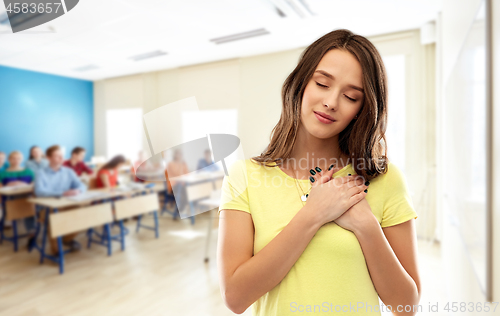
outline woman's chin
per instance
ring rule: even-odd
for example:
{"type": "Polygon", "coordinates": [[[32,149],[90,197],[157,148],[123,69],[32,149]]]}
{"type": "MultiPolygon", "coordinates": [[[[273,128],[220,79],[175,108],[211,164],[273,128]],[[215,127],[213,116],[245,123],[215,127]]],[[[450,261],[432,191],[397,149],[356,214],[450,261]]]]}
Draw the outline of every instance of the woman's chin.
{"type": "Polygon", "coordinates": [[[321,131],[317,130],[312,132],[311,131],[311,136],[312,136],[318,139],[329,139],[335,136],[336,134],[335,132],[329,131],[321,131]]]}

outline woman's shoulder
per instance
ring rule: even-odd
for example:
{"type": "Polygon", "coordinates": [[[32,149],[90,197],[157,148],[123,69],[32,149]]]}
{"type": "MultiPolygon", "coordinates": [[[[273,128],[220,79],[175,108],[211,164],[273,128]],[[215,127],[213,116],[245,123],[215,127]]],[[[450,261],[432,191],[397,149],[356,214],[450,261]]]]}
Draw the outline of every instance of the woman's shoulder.
{"type": "Polygon", "coordinates": [[[21,172],[24,174],[33,175],[34,175],[34,174],[33,170],[32,170],[28,168],[24,168],[24,170],[23,168],[21,172]]]}
{"type": "Polygon", "coordinates": [[[102,168],[98,170],[97,175],[108,174],[109,174],[109,173],[108,169],[107,169],[102,168]]]}
{"type": "Polygon", "coordinates": [[[389,161],[386,165],[386,171],[378,176],[377,178],[380,178],[381,183],[383,183],[383,187],[387,193],[397,191],[401,186],[406,187],[407,185],[406,178],[403,169],[396,163],[389,161]]]}
{"type": "Polygon", "coordinates": [[[247,170],[247,172],[254,171],[261,171],[268,167],[274,166],[275,164],[276,163],[271,163],[267,166],[262,163],[257,161],[252,158],[248,158],[244,159],[238,159],[234,161],[229,169],[235,168],[242,169],[242,168],[247,170]]]}

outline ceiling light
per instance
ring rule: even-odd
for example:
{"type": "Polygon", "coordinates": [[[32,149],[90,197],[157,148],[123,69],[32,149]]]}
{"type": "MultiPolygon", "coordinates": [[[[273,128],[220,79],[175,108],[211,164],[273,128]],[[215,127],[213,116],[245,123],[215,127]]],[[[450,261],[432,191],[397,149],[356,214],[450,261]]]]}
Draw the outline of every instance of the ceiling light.
{"type": "Polygon", "coordinates": [[[139,61],[142,60],[156,57],[160,56],[165,55],[168,53],[160,50],[156,50],[158,51],[154,51],[137,55],[129,57],[129,59],[131,59],[135,61],[139,61]]]}
{"type": "Polygon", "coordinates": [[[271,33],[267,30],[263,28],[259,29],[258,29],[241,33],[234,34],[222,37],[211,39],[209,40],[214,43],[219,44],[224,43],[232,41],[240,40],[252,37],[269,34],[271,33]]]}

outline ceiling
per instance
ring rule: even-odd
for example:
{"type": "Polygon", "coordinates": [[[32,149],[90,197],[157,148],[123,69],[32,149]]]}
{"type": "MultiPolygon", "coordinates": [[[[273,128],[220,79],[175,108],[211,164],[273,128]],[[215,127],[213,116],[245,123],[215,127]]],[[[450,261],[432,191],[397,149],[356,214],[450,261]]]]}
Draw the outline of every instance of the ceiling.
{"type": "MultiPolygon", "coordinates": [[[[76,7],[62,16],[37,27],[18,33],[12,33],[9,25],[0,25],[0,65],[9,66],[88,80],[95,80],[228,59],[274,52],[307,46],[320,36],[335,29],[346,28],[364,36],[368,36],[418,28],[427,22],[434,20],[441,9],[441,1],[431,0],[248,0],[193,0],[177,1],[155,0],[81,0],[76,7]],[[266,29],[268,34],[217,44],[209,40],[259,29],[266,29]],[[157,57],[135,61],[130,57],[156,51],[167,52],[157,57]]],[[[0,15],[5,14],[5,9],[0,3],[0,15]]]]}

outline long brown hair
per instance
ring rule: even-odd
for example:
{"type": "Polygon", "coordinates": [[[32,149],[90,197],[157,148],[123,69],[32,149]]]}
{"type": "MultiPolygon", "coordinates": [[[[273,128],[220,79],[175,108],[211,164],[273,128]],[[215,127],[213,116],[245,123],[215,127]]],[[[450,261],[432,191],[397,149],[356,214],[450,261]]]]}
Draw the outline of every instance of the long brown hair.
{"type": "Polygon", "coordinates": [[[112,169],[116,168],[119,164],[124,163],[127,161],[123,155],[116,155],[118,156],[114,156],[110,161],[109,160],[106,164],[101,167],[101,169],[112,169]]]}
{"type": "Polygon", "coordinates": [[[353,120],[339,135],[339,146],[341,151],[352,159],[352,165],[357,174],[368,180],[372,179],[385,172],[388,163],[385,133],[387,124],[387,84],[386,73],[382,58],[373,44],[363,36],[357,35],[346,29],[339,29],[326,34],[307,47],[300,57],[297,65],[284,82],[281,93],[282,97],[282,113],[277,125],[273,128],[269,145],[261,155],[251,159],[270,168],[281,165],[284,160],[290,157],[299,129],[302,99],[305,88],[324,55],[332,49],[341,49],[349,52],[355,56],[361,65],[363,74],[363,82],[365,97],[357,119],[353,120]]]}

